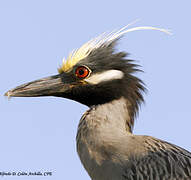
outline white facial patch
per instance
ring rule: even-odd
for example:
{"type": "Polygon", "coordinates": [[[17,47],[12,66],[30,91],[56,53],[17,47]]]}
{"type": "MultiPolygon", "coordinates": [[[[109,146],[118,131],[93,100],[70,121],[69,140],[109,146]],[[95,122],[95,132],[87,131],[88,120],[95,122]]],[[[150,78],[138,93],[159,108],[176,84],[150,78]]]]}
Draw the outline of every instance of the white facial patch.
{"type": "Polygon", "coordinates": [[[124,75],[124,73],[122,71],[118,70],[109,70],[99,73],[93,75],[83,80],[91,84],[98,84],[102,82],[113,80],[118,79],[122,79],[124,75]]]}

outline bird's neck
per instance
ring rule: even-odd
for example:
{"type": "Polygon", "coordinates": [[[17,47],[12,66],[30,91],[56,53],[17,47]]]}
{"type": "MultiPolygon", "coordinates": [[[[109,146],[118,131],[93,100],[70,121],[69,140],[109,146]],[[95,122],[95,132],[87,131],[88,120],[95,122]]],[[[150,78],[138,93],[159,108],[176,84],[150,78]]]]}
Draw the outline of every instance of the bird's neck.
{"type": "Polygon", "coordinates": [[[132,132],[133,124],[133,120],[131,116],[130,116],[132,109],[131,105],[128,100],[122,97],[122,98],[103,104],[94,106],[89,109],[84,115],[81,120],[81,122],[85,123],[88,128],[95,130],[97,129],[102,130],[105,132],[108,131],[108,133],[119,132],[119,131],[125,133],[129,132],[130,133],[132,132]]]}
{"type": "Polygon", "coordinates": [[[112,157],[112,152],[107,150],[116,147],[121,146],[121,142],[130,140],[128,139],[132,136],[131,132],[132,132],[130,124],[131,120],[129,110],[129,105],[128,101],[124,98],[119,98],[121,99],[111,101],[111,102],[91,107],[82,117],[78,127],[78,131],[76,139],[77,143],[77,150],[80,158],[85,168],[88,172],[91,177],[98,176],[97,179],[101,179],[99,176],[100,174],[95,170],[101,170],[99,168],[101,164],[112,157]]]}

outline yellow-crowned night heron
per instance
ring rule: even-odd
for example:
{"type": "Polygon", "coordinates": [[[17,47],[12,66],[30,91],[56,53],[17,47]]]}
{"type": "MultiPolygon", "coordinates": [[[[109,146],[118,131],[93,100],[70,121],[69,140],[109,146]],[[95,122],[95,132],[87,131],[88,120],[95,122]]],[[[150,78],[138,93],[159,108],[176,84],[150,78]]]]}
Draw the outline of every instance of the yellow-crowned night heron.
{"type": "Polygon", "coordinates": [[[78,127],[77,138],[77,150],[82,163],[90,176],[92,180],[191,180],[191,153],[177,146],[161,140],[148,136],[132,135],[132,131],[134,124],[134,120],[140,104],[144,101],[142,94],[145,90],[143,82],[133,74],[139,70],[138,66],[131,60],[126,59],[127,53],[114,51],[116,43],[123,34],[134,30],[145,29],[155,29],[163,31],[166,30],[149,27],[139,27],[125,30],[124,28],[116,32],[99,36],[86,43],[80,48],[72,52],[68,58],[58,70],[60,74],[27,83],[9,91],[4,95],[9,96],[27,97],[42,96],[54,96],[72,99],[90,107],[90,108],[82,117],[78,127]]]}

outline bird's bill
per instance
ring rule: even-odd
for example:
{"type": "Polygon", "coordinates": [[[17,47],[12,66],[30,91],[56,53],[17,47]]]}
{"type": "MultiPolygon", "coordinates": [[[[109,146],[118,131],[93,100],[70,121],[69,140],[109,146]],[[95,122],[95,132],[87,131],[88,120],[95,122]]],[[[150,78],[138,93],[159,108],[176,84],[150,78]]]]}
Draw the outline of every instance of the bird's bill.
{"type": "Polygon", "coordinates": [[[69,87],[70,86],[62,81],[64,81],[60,74],[58,75],[52,76],[27,83],[19,86],[13,89],[12,89],[5,93],[5,96],[12,97],[30,97],[47,96],[56,96],[57,94],[65,92],[69,87]]]}

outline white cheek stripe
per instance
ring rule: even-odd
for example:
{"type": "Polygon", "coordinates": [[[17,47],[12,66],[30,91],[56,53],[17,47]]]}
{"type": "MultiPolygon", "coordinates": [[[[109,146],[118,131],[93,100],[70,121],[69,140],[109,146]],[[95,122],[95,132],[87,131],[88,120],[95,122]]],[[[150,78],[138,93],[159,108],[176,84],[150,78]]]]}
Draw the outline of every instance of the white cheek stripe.
{"type": "Polygon", "coordinates": [[[122,71],[118,70],[107,70],[107,71],[100,73],[95,74],[91,76],[86,79],[83,80],[91,84],[98,84],[102,82],[113,80],[118,79],[122,79],[124,75],[124,73],[122,71]]]}

